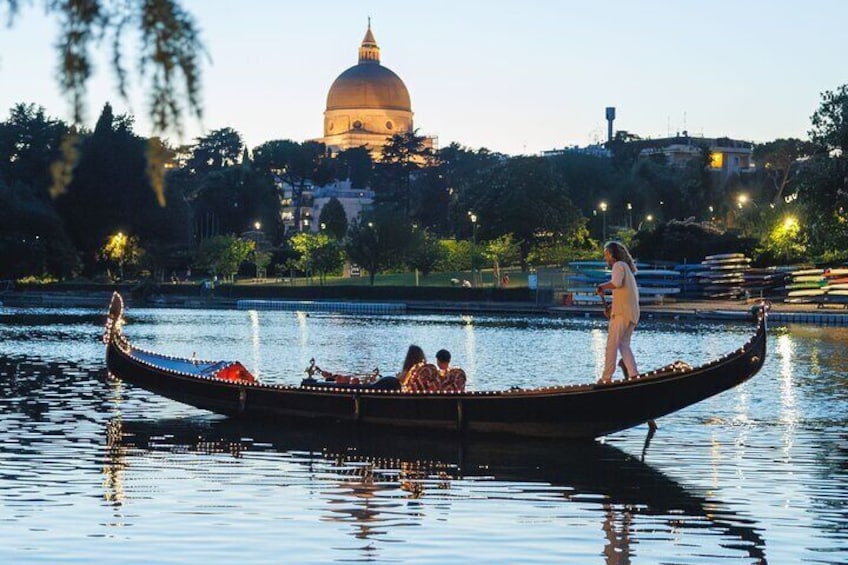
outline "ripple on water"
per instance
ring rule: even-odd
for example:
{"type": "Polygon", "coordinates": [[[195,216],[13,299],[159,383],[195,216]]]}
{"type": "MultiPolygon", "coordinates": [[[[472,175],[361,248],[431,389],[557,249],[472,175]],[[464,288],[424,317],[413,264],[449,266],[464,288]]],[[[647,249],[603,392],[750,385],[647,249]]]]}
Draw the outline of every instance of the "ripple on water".
{"type": "MultiPolygon", "coordinates": [[[[606,443],[581,446],[545,442],[457,441],[442,438],[358,437],[347,430],[285,429],[243,426],[106,379],[98,326],[102,313],[82,309],[66,316],[21,310],[0,320],[0,558],[5,562],[171,562],[274,561],[293,555],[298,562],[358,561],[419,563],[476,561],[496,563],[607,562],[684,563],[751,562],[839,562],[846,548],[846,415],[843,337],[779,328],[762,374],[747,384],[659,421],[660,429],[645,450],[645,427],[612,436],[606,443]]],[[[141,344],[177,355],[240,359],[272,381],[292,383],[312,355],[320,354],[324,367],[346,367],[354,358],[365,367],[394,368],[409,342],[420,343],[429,353],[449,343],[456,363],[467,367],[477,386],[534,385],[580,379],[596,371],[605,331],[600,321],[550,318],[419,316],[353,318],[269,313],[138,310],[126,330],[141,344]]],[[[639,363],[660,365],[673,357],[699,363],[736,348],[750,329],[746,326],[648,322],[641,326],[635,341],[639,363]]]]}

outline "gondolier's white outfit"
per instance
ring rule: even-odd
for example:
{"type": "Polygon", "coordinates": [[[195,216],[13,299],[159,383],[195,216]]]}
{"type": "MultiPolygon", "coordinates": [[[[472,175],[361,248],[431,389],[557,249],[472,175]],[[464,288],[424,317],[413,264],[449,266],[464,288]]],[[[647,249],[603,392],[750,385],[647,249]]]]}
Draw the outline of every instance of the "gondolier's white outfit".
{"type": "Polygon", "coordinates": [[[600,380],[606,382],[611,381],[616,368],[616,358],[619,351],[628,374],[632,376],[638,374],[635,358],[630,346],[631,337],[640,318],[639,293],[634,274],[626,262],[618,261],[612,265],[612,274],[610,282],[612,286],[612,304],[608,328],[608,337],[606,346],[604,370],[600,380]]]}

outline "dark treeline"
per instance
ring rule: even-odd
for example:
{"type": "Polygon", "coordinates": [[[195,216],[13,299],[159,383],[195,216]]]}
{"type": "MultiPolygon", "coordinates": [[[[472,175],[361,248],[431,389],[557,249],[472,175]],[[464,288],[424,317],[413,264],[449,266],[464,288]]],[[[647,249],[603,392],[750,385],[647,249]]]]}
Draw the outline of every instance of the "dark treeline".
{"type": "Polygon", "coordinates": [[[426,272],[450,266],[450,254],[471,254],[466,242],[475,241],[480,260],[529,265],[559,265],[572,258],[595,256],[602,237],[626,240],[640,259],[699,260],[709,252],[745,251],[764,262],[843,261],[848,240],[848,165],[848,84],[825,94],[811,121],[810,140],[780,139],[754,147],[755,172],[723,176],[709,166],[711,156],[707,146],[682,166],[668,163],[664,157],[640,154],[638,137],[620,131],[608,146],[611,156],[572,151],[549,157],[509,156],[455,144],[433,151],[415,132],[393,137],[376,163],[365,148],[348,149],[332,156],[321,143],[272,140],[247,149],[237,131],[227,128],[216,130],[186,146],[174,147],[157,138],[146,139],[134,133],[132,116],[115,116],[106,104],[93,131],[78,131],[33,104],[16,104],[0,128],[0,278],[125,276],[125,268],[162,278],[195,267],[226,276],[245,263],[324,275],[338,270],[345,259],[360,264],[372,274],[402,266],[426,272]],[[354,188],[372,188],[376,202],[358,218],[347,218],[338,202],[330,202],[317,220],[325,229],[303,235],[303,210],[310,205],[308,188],[348,179],[354,188]],[[252,242],[239,248],[235,240],[252,242]]]}

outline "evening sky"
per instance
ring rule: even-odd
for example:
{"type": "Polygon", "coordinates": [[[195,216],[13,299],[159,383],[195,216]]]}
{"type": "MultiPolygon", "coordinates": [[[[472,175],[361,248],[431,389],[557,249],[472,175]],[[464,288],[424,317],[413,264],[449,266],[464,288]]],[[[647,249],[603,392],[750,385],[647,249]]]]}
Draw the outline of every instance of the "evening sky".
{"type": "MultiPolygon", "coordinates": [[[[428,2],[325,0],[319,2],[263,0],[184,0],[185,7],[195,15],[210,57],[204,60],[202,96],[205,114],[202,123],[188,121],[184,143],[217,127],[233,127],[251,148],[268,140],[288,138],[300,141],[321,136],[327,93],[335,77],[357,62],[357,51],[371,15],[373,32],[380,47],[382,63],[401,76],[411,94],[415,125],[424,134],[437,136],[441,147],[455,141],[472,148],[484,147],[509,154],[532,154],[549,149],[603,141],[606,135],[605,106],[617,107],[615,127],[646,137],[660,137],[686,130],[692,135],[723,136],[759,142],[784,137],[807,137],[811,114],[818,108],[821,93],[848,83],[842,38],[848,15],[848,3],[838,0],[658,1],[433,0],[428,2]]],[[[44,105],[49,115],[69,121],[70,105],[59,93],[56,79],[55,22],[43,18],[40,1],[25,8],[12,28],[0,28],[0,111],[4,117],[15,102],[44,105]]],[[[119,98],[104,45],[89,91],[85,125],[92,128],[104,103],[110,101],[117,112],[135,114],[137,134],[151,135],[143,90],[133,87],[129,104],[119,98]]]]}

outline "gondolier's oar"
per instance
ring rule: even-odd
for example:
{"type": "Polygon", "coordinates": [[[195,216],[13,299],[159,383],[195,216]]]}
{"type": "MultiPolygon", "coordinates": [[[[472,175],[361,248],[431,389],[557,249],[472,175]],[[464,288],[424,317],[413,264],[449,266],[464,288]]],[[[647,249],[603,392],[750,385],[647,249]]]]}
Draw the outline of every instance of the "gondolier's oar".
{"type": "Polygon", "coordinates": [[[606,299],[606,294],[602,291],[597,294],[600,296],[601,302],[603,308],[604,316],[609,319],[611,311],[606,299]]]}

